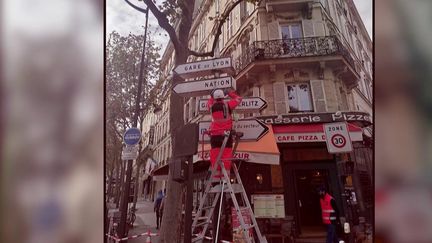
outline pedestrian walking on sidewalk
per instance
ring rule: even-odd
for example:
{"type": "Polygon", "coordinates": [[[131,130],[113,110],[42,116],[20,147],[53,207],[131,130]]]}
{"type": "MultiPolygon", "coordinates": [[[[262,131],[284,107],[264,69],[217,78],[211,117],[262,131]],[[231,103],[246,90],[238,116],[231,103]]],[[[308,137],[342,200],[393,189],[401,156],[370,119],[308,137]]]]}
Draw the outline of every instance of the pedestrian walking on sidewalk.
{"type": "Polygon", "coordinates": [[[159,229],[161,221],[162,215],[160,213],[160,206],[163,198],[163,194],[161,189],[160,191],[159,189],[157,197],[155,201],[154,207],[154,211],[156,214],[156,222],[157,228],[155,229],[159,229]]]}
{"type": "Polygon", "coordinates": [[[162,220],[163,214],[164,206],[166,199],[167,195],[166,197],[166,190],[161,201],[160,208],[159,206],[160,216],[160,225],[162,220]]]}
{"type": "Polygon", "coordinates": [[[322,214],[322,218],[323,222],[327,227],[327,236],[326,243],[337,243],[339,242],[337,234],[337,227],[341,227],[340,226],[339,212],[337,207],[336,202],[332,196],[330,195],[324,186],[322,186],[318,188],[318,192],[320,196],[320,201],[322,214]]]}

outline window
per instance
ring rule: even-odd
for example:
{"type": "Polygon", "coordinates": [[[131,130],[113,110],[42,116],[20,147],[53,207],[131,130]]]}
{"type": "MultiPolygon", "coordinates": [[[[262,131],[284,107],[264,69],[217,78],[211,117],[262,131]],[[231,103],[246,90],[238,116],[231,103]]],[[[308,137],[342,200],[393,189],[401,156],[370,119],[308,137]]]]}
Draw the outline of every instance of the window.
{"type": "Polygon", "coordinates": [[[367,96],[370,101],[372,100],[372,96],[371,83],[370,81],[366,80],[366,86],[367,96]]]}
{"type": "Polygon", "coordinates": [[[231,11],[227,20],[227,41],[232,37],[233,33],[233,15],[231,11]]]}
{"type": "Polygon", "coordinates": [[[249,13],[247,7],[248,2],[243,1],[243,2],[240,3],[240,16],[241,24],[243,24],[245,20],[246,20],[249,15],[249,13]]]}
{"type": "Polygon", "coordinates": [[[321,3],[325,10],[329,13],[329,5],[328,0],[320,0],[321,3]]]}
{"type": "Polygon", "coordinates": [[[290,108],[290,112],[307,111],[313,111],[311,97],[311,93],[309,84],[305,83],[301,83],[303,84],[291,84],[287,86],[288,90],[288,103],[290,108]]]}
{"type": "Polygon", "coordinates": [[[187,103],[186,104],[184,112],[185,118],[185,122],[189,121],[189,106],[190,108],[189,102],[187,103]]]}
{"type": "Polygon", "coordinates": [[[282,39],[288,39],[301,38],[303,37],[302,28],[301,24],[297,23],[296,24],[292,24],[281,26],[281,31],[282,39]]]}
{"type": "Polygon", "coordinates": [[[220,8],[219,1],[220,0],[216,0],[215,3],[215,9],[216,13],[215,14],[216,16],[219,15],[220,8]]]}

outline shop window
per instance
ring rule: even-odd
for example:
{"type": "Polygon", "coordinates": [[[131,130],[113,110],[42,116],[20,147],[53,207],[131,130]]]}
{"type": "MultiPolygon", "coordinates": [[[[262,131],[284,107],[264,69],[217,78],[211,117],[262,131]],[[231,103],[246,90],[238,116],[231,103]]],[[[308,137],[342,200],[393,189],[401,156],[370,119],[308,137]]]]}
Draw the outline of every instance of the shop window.
{"type": "Polygon", "coordinates": [[[313,111],[312,105],[311,92],[309,84],[305,83],[300,83],[302,84],[293,84],[287,85],[288,93],[288,102],[290,110],[290,112],[298,112],[313,111]]]}

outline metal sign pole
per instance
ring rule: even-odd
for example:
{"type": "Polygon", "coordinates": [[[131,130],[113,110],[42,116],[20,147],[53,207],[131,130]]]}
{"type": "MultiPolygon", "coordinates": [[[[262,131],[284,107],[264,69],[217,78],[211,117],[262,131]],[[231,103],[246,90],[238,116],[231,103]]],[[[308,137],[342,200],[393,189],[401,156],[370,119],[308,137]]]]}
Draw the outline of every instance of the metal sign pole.
{"type": "Polygon", "coordinates": [[[185,222],[184,239],[184,243],[190,243],[192,239],[192,221],[193,199],[193,160],[192,156],[188,156],[187,158],[188,164],[188,171],[187,190],[186,198],[185,213],[185,222]]]}

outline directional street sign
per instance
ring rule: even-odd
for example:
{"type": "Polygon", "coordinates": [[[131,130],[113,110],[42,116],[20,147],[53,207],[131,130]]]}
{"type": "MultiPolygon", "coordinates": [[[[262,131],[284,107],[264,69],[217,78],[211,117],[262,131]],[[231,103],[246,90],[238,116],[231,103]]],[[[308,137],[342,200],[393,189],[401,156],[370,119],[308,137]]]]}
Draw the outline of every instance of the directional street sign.
{"type": "MultiPolygon", "coordinates": [[[[267,133],[269,129],[268,128],[265,124],[255,119],[243,119],[236,122],[234,122],[233,129],[244,134],[241,138],[241,140],[251,140],[256,141],[258,140],[267,133]]],[[[201,142],[203,138],[202,134],[209,129],[210,123],[212,122],[208,121],[202,121],[204,122],[199,122],[199,138],[201,142]]],[[[204,141],[210,141],[210,137],[208,135],[204,135],[204,141]]]]}
{"type": "Polygon", "coordinates": [[[326,142],[329,154],[330,153],[347,153],[352,151],[353,150],[351,140],[349,135],[347,123],[345,122],[338,122],[336,123],[328,123],[323,125],[325,133],[326,138],[326,142]]]}
{"type": "Polygon", "coordinates": [[[235,80],[231,77],[220,77],[222,78],[211,79],[196,81],[183,82],[175,85],[173,88],[174,92],[182,96],[189,97],[207,95],[214,89],[219,88],[223,89],[226,88],[234,88],[235,90],[236,84],[235,80]]]}
{"type": "Polygon", "coordinates": [[[183,78],[192,78],[202,76],[211,75],[216,70],[233,75],[235,71],[232,66],[231,57],[224,57],[226,58],[221,58],[199,61],[200,62],[187,63],[177,66],[173,71],[183,78]]]}
{"type": "Polygon", "coordinates": [[[137,128],[133,127],[126,130],[123,137],[124,143],[127,145],[134,145],[138,144],[141,138],[141,131],[137,128]]]}
{"type": "MultiPolygon", "coordinates": [[[[243,98],[241,103],[235,108],[235,111],[239,113],[252,113],[261,111],[263,109],[267,106],[267,102],[261,98],[259,97],[246,97],[244,98],[243,98]]],[[[198,111],[201,113],[208,113],[207,105],[208,99],[200,99],[199,102],[198,107],[198,111]]],[[[227,102],[230,99],[226,99],[227,102]]]]}
{"type": "Polygon", "coordinates": [[[136,160],[138,156],[139,145],[134,145],[132,146],[125,146],[122,151],[122,160],[136,160]]]}

